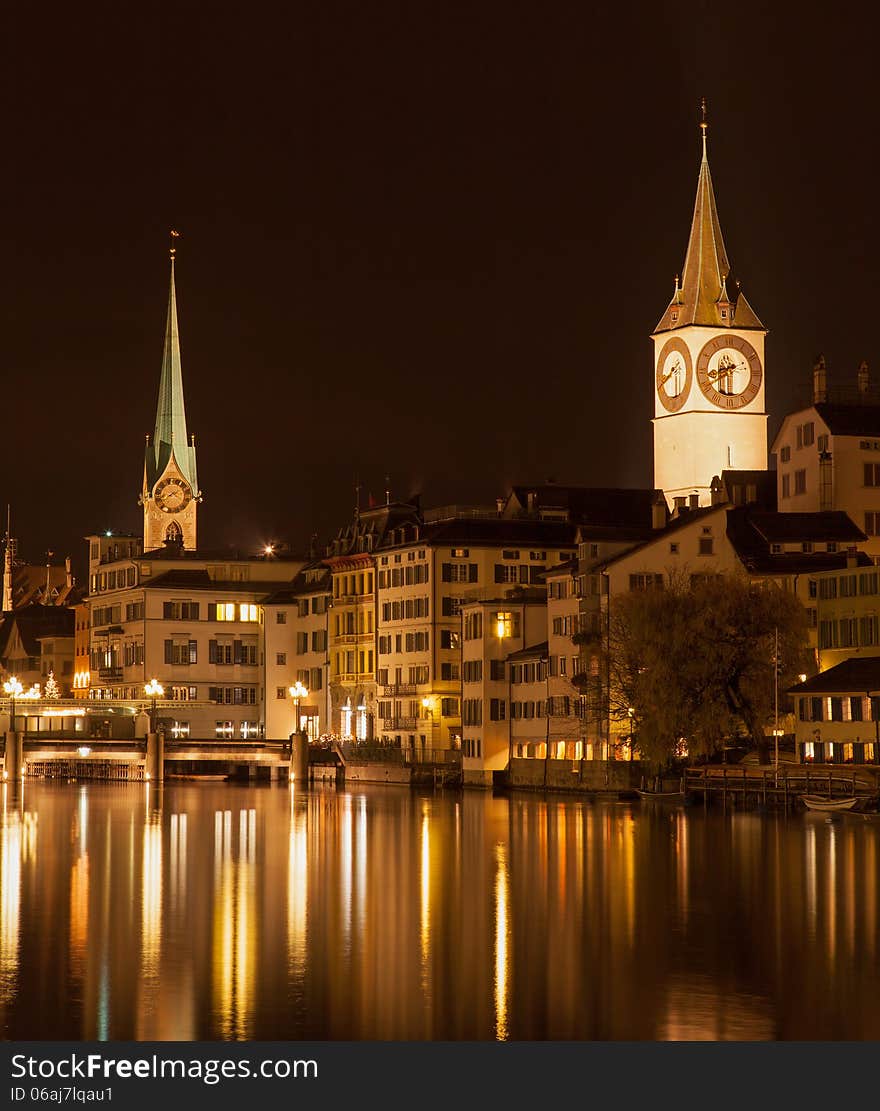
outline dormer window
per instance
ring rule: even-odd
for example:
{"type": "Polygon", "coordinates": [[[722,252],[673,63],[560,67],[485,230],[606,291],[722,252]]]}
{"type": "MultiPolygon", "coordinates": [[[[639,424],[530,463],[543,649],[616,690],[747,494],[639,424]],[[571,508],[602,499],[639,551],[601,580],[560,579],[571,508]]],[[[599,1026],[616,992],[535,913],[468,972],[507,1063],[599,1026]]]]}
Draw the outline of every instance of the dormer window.
{"type": "Polygon", "coordinates": [[[674,310],[673,311],[671,315],[672,322],[673,324],[677,322],[678,316],[678,312],[674,310]]]}

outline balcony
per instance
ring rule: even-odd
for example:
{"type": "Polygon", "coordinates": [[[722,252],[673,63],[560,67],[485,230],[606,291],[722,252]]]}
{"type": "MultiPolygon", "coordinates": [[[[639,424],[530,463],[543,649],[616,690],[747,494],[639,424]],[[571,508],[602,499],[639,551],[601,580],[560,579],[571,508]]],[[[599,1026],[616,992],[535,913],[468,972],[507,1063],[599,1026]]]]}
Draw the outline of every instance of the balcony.
{"type": "Polygon", "coordinates": [[[388,698],[400,696],[413,696],[417,694],[417,688],[415,683],[398,683],[391,685],[385,685],[383,688],[383,697],[388,698]]]}
{"type": "Polygon", "coordinates": [[[416,730],[418,719],[411,717],[397,717],[393,718],[381,719],[381,724],[383,731],[388,732],[395,730],[416,730]]]}

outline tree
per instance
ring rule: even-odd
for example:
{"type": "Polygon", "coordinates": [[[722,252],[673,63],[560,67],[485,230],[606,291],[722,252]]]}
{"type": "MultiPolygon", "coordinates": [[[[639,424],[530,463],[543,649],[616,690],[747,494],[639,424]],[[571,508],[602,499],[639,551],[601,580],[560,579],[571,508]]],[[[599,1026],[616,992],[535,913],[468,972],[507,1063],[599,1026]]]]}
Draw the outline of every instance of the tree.
{"type": "Polygon", "coordinates": [[[54,676],[54,671],[51,669],[47,678],[44,690],[44,697],[48,699],[56,699],[60,697],[60,690],[54,676]]]}
{"type": "Polygon", "coordinates": [[[611,722],[634,734],[643,758],[662,764],[674,754],[683,739],[691,755],[713,753],[732,737],[745,737],[750,745],[766,753],[765,727],[772,725],[777,665],[775,650],[778,631],[778,683],[782,690],[808,667],[809,655],[806,612],[796,598],[773,581],[757,583],[740,574],[698,577],[674,576],[662,588],[632,593],[614,598],[601,657],[593,655],[593,676],[587,675],[581,686],[590,705],[601,697],[611,722]]]}

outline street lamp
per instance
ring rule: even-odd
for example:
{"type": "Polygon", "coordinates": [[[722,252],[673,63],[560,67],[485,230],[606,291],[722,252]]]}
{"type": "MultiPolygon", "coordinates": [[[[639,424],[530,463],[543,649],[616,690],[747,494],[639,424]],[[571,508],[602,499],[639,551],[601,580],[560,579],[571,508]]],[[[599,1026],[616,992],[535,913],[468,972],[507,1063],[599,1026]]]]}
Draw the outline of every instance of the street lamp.
{"type": "Polygon", "coordinates": [[[300,732],[300,724],[299,705],[301,700],[307,698],[309,694],[309,690],[298,680],[295,684],[289,687],[289,693],[292,698],[294,703],[295,721],[295,727],[294,732],[300,732]]]}
{"type": "Polygon", "coordinates": [[[629,722],[629,757],[630,763],[633,759],[633,749],[634,745],[633,728],[633,722],[635,713],[635,709],[633,707],[629,707],[627,711],[629,722]]]}
{"type": "Polygon", "coordinates": [[[7,696],[11,698],[11,707],[10,732],[15,733],[15,722],[16,710],[15,703],[16,697],[20,696],[23,692],[23,686],[16,676],[11,676],[8,680],[4,682],[3,688],[7,696]]]}
{"type": "Polygon", "coordinates": [[[156,705],[157,699],[164,696],[164,689],[157,679],[153,678],[145,685],[144,689],[146,694],[151,700],[150,718],[150,733],[156,733],[156,705]]]}

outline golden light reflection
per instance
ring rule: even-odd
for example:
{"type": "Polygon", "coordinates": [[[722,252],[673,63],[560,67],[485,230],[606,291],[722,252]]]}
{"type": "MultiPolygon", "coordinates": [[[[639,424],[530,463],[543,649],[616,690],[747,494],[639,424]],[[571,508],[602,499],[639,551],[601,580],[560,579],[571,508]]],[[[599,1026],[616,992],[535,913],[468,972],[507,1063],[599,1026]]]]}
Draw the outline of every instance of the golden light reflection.
{"type": "Polygon", "coordinates": [[[431,940],[430,929],[431,864],[430,854],[431,850],[431,835],[430,818],[427,805],[423,805],[420,844],[420,909],[419,926],[423,987],[427,987],[426,980],[428,973],[431,940]]]}
{"type": "Polygon", "coordinates": [[[340,899],[342,935],[345,943],[345,952],[349,951],[351,936],[352,892],[353,840],[352,797],[346,794],[343,798],[340,835],[340,899]]]}
{"type": "Polygon", "coordinates": [[[162,931],[162,832],[160,815],[154,812],[147,815],[143,832],[141,876],[141,967],[137,1008],[137,1036],[139,1040],[158,1037],[158,995],[160,983],[159,972],[162,931]]]}
{"type": "Polygon", "coordinates": [[[817,856],[816,827],[811,821],[805,831],[805,871],[807,930],[810,937],[815,939],[817,932],[817,856]]]}
{"type": "Polygon", "coordinates": [[[7,811],[7,798],[8,786],[3,784],[3,819],[1,832],[2,840],[0,883],[0,1001],[6,1003],[16,995],[19,955],[22,841],[22,823],[18,810],[7,811]]]}
{"type": "Polygon", "coordinates": [[[501,1041],[507,1041],[509,1036],[508,1019],[508,992],[510,929],[509,920],[509,877],[505,843],[497,842],[495,850],[495,964],[494,989],[495,1013],[495,1039],[501,1041]]]}
{"type": "Polygon", "coordinates": [[[836,890],[837,876],[837,853],[838,849],[837,828],[831,824],[828,828],[827,861],[826,914],[826,937],[825,954],[830,966],[833,965],[836,956],[837,942],[836,917],[837,894],[836,890]]]}
{"type": "Polygon", "coordinates": [[[308,831],[307,814],[304,809],[295,810],[291,791],[291,809],[289,833],[288,860],[287,950],[289,967],[298,982],[303,978],[306,966],[306,945],[308,914],[308,882],[307,878],[308,856],[308,831]]]}
{"type": "Polygon", "coordinates": [[[240,809],[238,818],[238,859],[234,859],[232,840],[232,813],[228,811],[215,811],[215,878],[213,936],[213,974],[214,1004],[221,1036],[229,1040],[246,1040],[251,1037],[254,1011],[254,992],[257,928],[255,899],[256,813],[254,809],[240,809]]]}
{"type": "Polygon", "coordinates": [[[180,914],[185,908],[187,873],[187,815],[183,813],[173,813],[170,818],[169,854],[170,858],[169,867],[170,905],[173,913],[180,914]]]}

